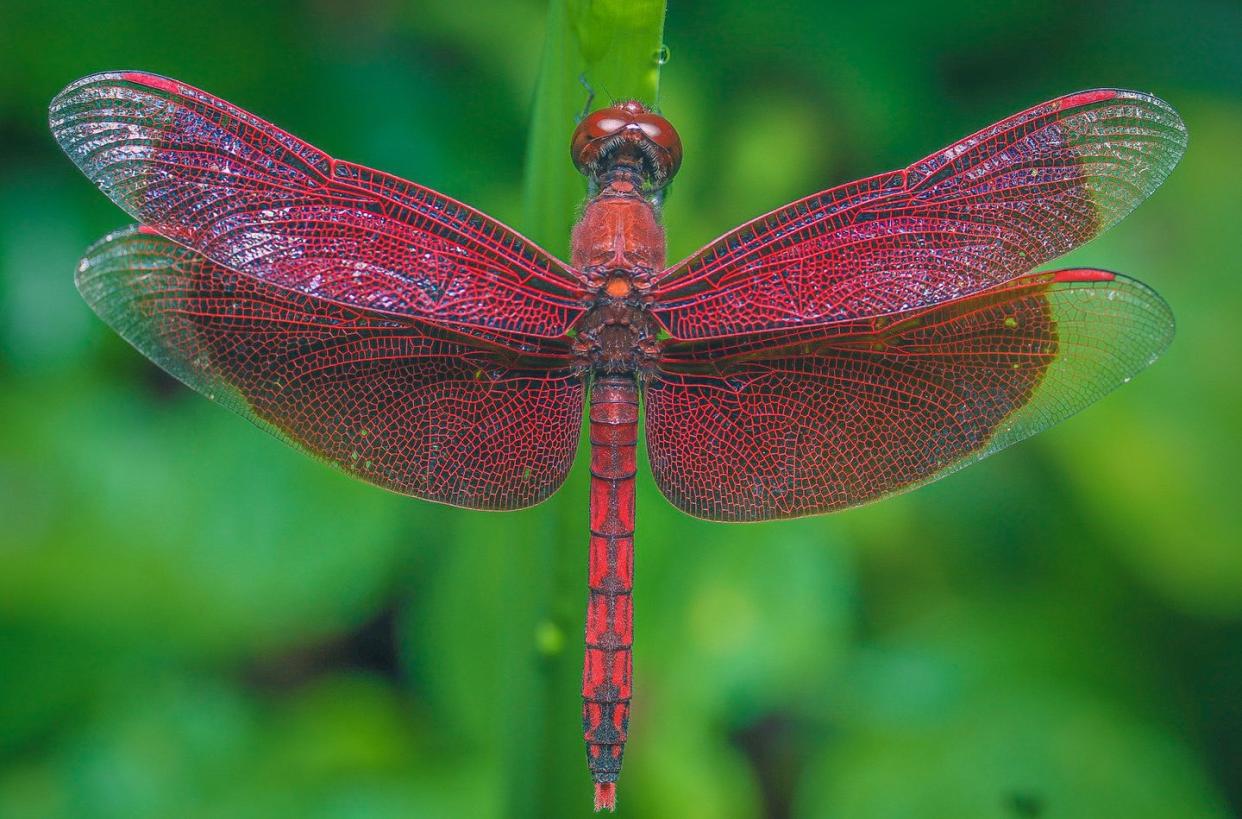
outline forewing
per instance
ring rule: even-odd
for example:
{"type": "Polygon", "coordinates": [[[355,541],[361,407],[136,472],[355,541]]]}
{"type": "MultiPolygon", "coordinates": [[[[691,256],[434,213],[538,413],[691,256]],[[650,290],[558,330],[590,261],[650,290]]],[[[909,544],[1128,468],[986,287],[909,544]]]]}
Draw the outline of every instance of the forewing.
{"type": "Polygon", "coordinates": [[[79,268],[77,285],[90,306],[125,339],[180,380],[294,445],[365,480],[401,493],[465,507],[493,509],[523,508],[543,500],[562,483],[574,458],[583,410],[583,385],[563,344],[549,340],[525,351],[486,344],[424,322],[322,300],[226,269],[144,227],[135,227],[106,238],[88,251],[79,268]]]}
{"type": "Polygon", "coordinates": [[[823,328],[821,332],[774,336],[755,343],[728,341],[673,344],[645,392],[648,453],[657,484],[673,503],[697,517],[728,521],[749,521],[823,513],[858,505],[932,481],[1049,427],[1096,400],[1150,364],[1171,341],[1174,324],[1168,307],[1155,293],[1136,281],[1100,271],[1072,270],[1028,276],[937,307],[823,328]]]}
{"type": "Polygon", "coordinates": [[[1185,151],[1186,127],[1171,107],[1154,96],[1123,90],[1096,90],[1061,97],[1010,117],[902,170],[866,179],[808,197],[743,225],[668,270],[658,283],[652,312],[674,339],[703,339],[827,323],[914,309],[965,296],[1013,279],[1090,239],[1125,216],[1164,180],[1185,151]]]}
{"type": "Polygon", "coordinates": [[[103,73],[70,84],[50,105],[50,123],[54,136],[66,153],[109,197],[144,224],[225,266],[291,290],[352,305],[411,315],[476,335],[479,329],[551,337],[561,336],[583,311],[583,290],[573,271],[512,230],[477,211],[416,184],[331,157],[248,112],[180,82],[142,73],[103,73]]]}

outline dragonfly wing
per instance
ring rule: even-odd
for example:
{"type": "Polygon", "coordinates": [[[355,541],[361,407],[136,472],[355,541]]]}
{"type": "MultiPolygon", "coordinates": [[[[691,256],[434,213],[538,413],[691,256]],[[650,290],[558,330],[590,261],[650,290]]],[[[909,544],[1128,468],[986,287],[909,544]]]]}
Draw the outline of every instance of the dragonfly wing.
{"type": "Polygon", "coordinates": [[[740,340],[673,344],[645,389],[648,454],[658,486],[673,503],[693,515],[716,520],[748,521],[818,514],[861,504],[930,482],[1051,426],[1101,397],[1155,360],[1173,337],[1173,315],[1157,294],[1136,281],[1102,271],[1072,270],[1026,276],[960,300],[891,316],[750,343],[740,340]]]}
{"type": "Polygon", "coordinates": [[[88,251],[79,268],[77,285],[90,306],[127,341],[182,381],[299,448],[369,482],[408,495],[471,508],[508,509],[529,506],[546,498],[562,483],[574,458],[583,410],[583,385],[562,342],[548,341],[528,350],[487,344],[429,323],[320,299],[224,268],[142,226],[107,237],[88,251]]]}
{"type": "Polygon", "coordinates": [[[583,287],[572,270],[512,230],[477,211],[419,185],[331,157],[246,111],[179,82],[144,73],[103,73],[74,82],[53,100],[50,109],[51,130],[64,151],[108,196],[138,220],[220,264],[292,290],[348,304],[411,315],[471,333],[495,330],[549,338],[562,335],[584,311],[583,287]]]}
{"type": "Polygon", "coordinates": [[[1061,97],[1010,117],[900,171],[880,175],[813,195],[745,224],[666,271],[657,285],[653,313],[674,339],[702,339],[839,321],[917,308],[968,295],[1012,279],[1090,239],[1125,216],[1164,180],[1185,151],[1185,126],[1171,106],[1152,96],[1131,91],[1097,90],[1061,97]]]}

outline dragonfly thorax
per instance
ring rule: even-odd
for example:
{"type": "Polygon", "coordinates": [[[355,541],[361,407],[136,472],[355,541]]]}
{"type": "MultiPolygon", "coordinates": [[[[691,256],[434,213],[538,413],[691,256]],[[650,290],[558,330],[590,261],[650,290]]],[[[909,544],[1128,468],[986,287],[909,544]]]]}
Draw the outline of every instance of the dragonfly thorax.
{"type": "Polygon", "coordinates": [[[657,218],[656,208],[626,176],[618,174],[610,177],[609,184],[588,202],[573,232],[572,262],[585,277],[591,297],[591,308],[577,323],[574,350],[580,366],[604,373],[629,373],[650,370],[659,351],[658,325],[648,309],[654,277],[665,265],[665,236],[657,218]]]}
{"type": "Polygon", "coordinates": [[[660,344],[658,325],[645,306],[631,298],[615,298],[601,293],[601,298],[579,323],[572,347],[580,366],[601,373],[641,373],[650,369],[658,357],[660,344]]]}
{"type": "MultiPolygon", "coordinates": [[[[622,180],[617,180],[588,202],[572,236],[572,264],[586,276],[588,286],[593,294],[597,294],[611,281],[621,274],[630,284],[636,296],[645,297],[655,274],[663,269],[665,262],[665,234],[658,221],[656,208],[633,187],[622,180]]],[[[627,295],[619,292],[613,296],[627,295]]]]}

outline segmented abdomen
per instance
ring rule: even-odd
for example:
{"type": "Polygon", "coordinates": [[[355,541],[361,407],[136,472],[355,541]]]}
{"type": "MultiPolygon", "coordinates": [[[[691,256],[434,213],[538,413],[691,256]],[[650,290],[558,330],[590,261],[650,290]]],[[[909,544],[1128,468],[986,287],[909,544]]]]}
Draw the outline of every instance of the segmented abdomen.
{"type": "Polygon", "coordinates": [[[633,376],[599,376],[590,389],[591,480],[590,509],[589,592],[583,684],[583,719],[589,766],[596,786],[596,809],[614,807],[615,787],[627,734],[632,675],[632,594],[638,394],[633,376]]]}

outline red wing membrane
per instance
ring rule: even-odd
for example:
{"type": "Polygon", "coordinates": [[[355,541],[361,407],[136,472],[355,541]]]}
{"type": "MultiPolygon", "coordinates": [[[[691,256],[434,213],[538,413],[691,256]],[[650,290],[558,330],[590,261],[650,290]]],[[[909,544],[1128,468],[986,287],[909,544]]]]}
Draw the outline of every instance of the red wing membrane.
{"type": "Polygon", "coordinates": [[[146,228],[130,228],[91,247],[79,268],[78,287],[91,307],[126,340],[182,381],[298,447],[360,478],[401,493],[471,508],[510,509],[532,505],[546,498],[562,483],[574,458],[583,410],[583,384],[574,371],[567,348],[560,341],[545,341],[521,351],[485,344],[417,320],[321,300],[228,270],[146,228]]]}
{"type": "Polygon", "coordinates": [[[839,321],[915,309],[968,295],[1010,280],[1092,238],[1125,216],[1160,184],[1180,159],[1186,144],[1185,126],[1170,106],[1155,97],[1129,91],[1097,90],[1062,97],[1003,120],[901,171],[876,176],[811,196],[741,226],[665,272],[657,286],[653,313],[675,339],[705,339],[839,321]]]}
{"type": "Polygon", "coordinates": [[[1126,381],[1154,360],[1171,340],[1174,324],[1166,303],[1139,282],[1099,271],[1073,270],[1027,276],[951,303],[894,315],[819,328],[819,334],[672,344],[645,391],[649,459],[659,487],[674,504],[694,515],[715,520],[748,521],[818,514],[860,504],[932,481],[1059,422],[1126,381]]]}
{"type": "Polygon", "coordinates": [[[543,337],[561,336],[583,312],[584,292],[572,270],[510,229],[479,212],[421,186],[347,162],[336,160],[255,116],[187,85],[145,73],[106,73],[85,78],[70,85],[51,103],[50,124],[56,139],[69,156],[110,198],[143,223],[225,266],[289,289],[351,305],[415,316],[479,336],[478,329],[543,337]]]}

